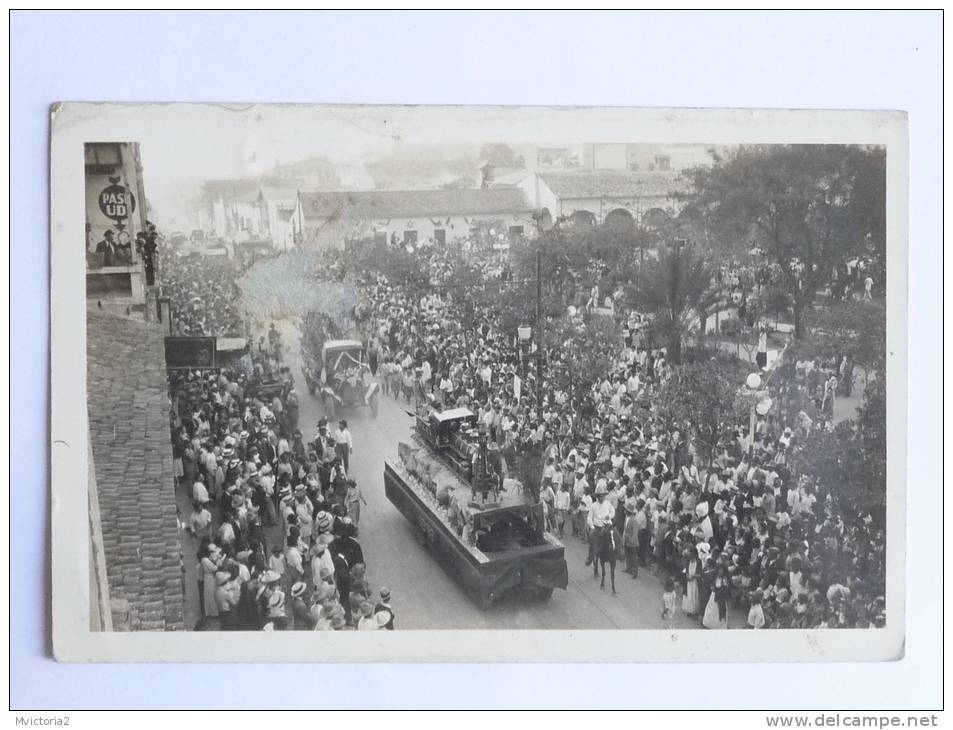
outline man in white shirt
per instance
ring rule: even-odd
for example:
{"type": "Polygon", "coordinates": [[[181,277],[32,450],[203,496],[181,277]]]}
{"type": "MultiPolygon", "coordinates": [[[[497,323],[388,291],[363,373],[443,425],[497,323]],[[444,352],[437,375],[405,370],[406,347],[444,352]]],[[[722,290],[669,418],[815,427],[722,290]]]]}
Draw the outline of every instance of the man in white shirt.
{"type": "Polygon", "coordinates": [[[341,458],[345,472],[349,473],[349,458],[353,451],[353,443],[352,436],[348,427],[347,421],[342,419],[339,423],[334,435],[335,446],[338,454],[341,458]]]}
{"type": "MultiPolygon", "coordinates": [[[[588,525],[591,534],[595,529],[605,528],[611,528],[615,513],[612,504],[606,500],[607,489],[605,483],[600,483],[595,490],[596,501],[591,506],[588,513],[588,525]]],[[[589,556],[585,564],[594,566],[596,572],[595,557],[596,539],[590,536],[589,556]]]]}
{"type": "Polygon", "coordinates": [[[633,369],[626,382],[626,389],[629,395],[634,398],[637,394],[640,386],[639,378],[637,372],[633,369]]]}

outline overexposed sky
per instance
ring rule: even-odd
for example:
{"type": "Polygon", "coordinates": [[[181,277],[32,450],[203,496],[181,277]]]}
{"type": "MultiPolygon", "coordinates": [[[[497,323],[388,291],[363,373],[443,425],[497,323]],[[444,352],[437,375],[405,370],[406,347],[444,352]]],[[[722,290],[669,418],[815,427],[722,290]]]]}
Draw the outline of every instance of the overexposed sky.
{"type": "MultiPolygon", "coordinates": [[[[83,106],[83,117],[70,122],[90,125],[90,141],[96,141],[95,129],[102,113],[110,115],[110,127],[124,129],[125,139],[109,141],[140,141],[146,174],[155,181],[252,176],[271,169],[277,161],[286,163],[322,154],[344,163],[407,147],[426,145],[480,145],[486,142],[535,143],[543,145],[577,144],[585,142],[651,142],[676,141],[642,137],[637,124],[618,126],[634,110],[622,108],[522,107],[382,107],[358,106],[264,105],[229,105],[169,104],[143,105],[108,104],[83,106]]],[[[709,142],[693,139],[682,142],[709,142]]]]}
{"type": "MultiPolygon", "coordinates": [[[[339,163],[355,163],[403,150],[439,155],[439,146],[476,148],[488,142],[550,146],[571,146],[589,142],[614,142],[697,145],[697,161],[691,149],[681,148],[678,162],[683,165],[706,162],[708,146],[743,142],[776,141],[761,134],[745,138],[745,130],[756,126],[712,123],[712,118],[732,111],[641,109],[625,107],[378,106],[330,105],[244,105],[159,103],[151,104],[69,104],[56,115],[54,128],[71,127],[87,141],[139,141],[147,194],[156,211],[157,221],[179,226],[202,181],[219,178],[254,177],[273,169],[276,163],[288,164],[322,154],[339,163]]],[[[750,115],[771,116],[773,112],[746,112],[750,115]]],[[[785,134],[784,141],[795,141],[785,134]]]]}

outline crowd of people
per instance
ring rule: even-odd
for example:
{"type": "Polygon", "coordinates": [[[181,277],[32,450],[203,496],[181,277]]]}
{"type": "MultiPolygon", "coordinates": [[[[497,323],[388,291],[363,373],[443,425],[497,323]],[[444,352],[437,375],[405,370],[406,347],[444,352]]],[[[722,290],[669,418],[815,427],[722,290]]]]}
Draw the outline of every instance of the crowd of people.
{"type": "MultiPolygon", "coordinates": [[[[535,359],[494,307],[471,307],[451,286],[453,267],[447,247],[409,252],[430,278],[430,288],[391,280],[379,271],[350,272],[366,298],[356,322],[371,370],[385,394],[406,404],[471,408],[520,480],[539,496],[550,531],[586,542],[598,527],[616,530],[625,548],[624,571],[634,579],[650,573],[662,583],[666,621],[681,612],[709,627],[787,628],[881,626],[885,623],[885,537],[871,517],[841,514],[835,485],[797,471],[794,458],[813,429],[827,427],[837,384],[828,367],[803,367],[797,386],[820,398],[818,415],[799,407],[758,417],[753,434],[745,423],[727,424],[715,453],[699,453],[688,425],[669,421],[659,403],[661,389],[678,367],[643,334],[644,317],[615,306],[610,314],[621,324],[619,341],[603,344],[606,372],[572,372],[574,339],[544,342],[538,385],[535,359]]],[[[293,378],[281,362],[281,345],[271,333],[251,346],[234,368],[171,378],[173,440],[180,484],[194,500],[188,527],[197,539],[204,626],[218,628],[313,629],[394,628],[389,590],[369,587],[365,557],[357,540],[362,495],[347,471],[351,441],[345,424],[320,423],[317,436],[307,441],[298,428],[293,378]]],[[[226,266],[204,260],[180,260],[162,273],[177,301],[196,302],[183,316],[184,331],[196,334],[248,334],[249,324],[238,315],[234,276],[226,266]]],[[[504,253],[473,253],[471,262],[488,286],[505,286],[511,274],[504,253]]],[[[770,277],[770,272],[726,269],[720,273],[727,286],[742,287],[742,276],[770,277]]],[[[587,328],[596,314],[585,307],[570,317],[572,327],[587,328]]],[[[338,279],[346,268],[331,255],[327,266],[338,279]]]]}
{"type": "Polygon", "coordinates": [[[171,249],[166,249],[161,258],[161,283],[162,295],[174,303],[173,321],[175,334],[185,336],[243,337],[248,333],[249,325],[240,307],[240,293],[237,285],[238,269],[230,259],[224,256],[179,255],[171,249]]]}
{"type": "Polygon", "coordinates": [[[228,366],[200,372],[169,371],[170,425],[177,489],[191,500],[191,513],[182,521],[194,545],[201,617],[197,630],[393,630],[395,623],[389,588],[371,588],[367,561],[358,538],[363,494],[348,470],[353,445],[347,423],[321,421],[313,438],[304,436],[299,424],[299,406],[291,370],[283,364],[281,334],[273,325],[256,342],[236,309],[234,268],[202,258],[181,259],[164,269],[164,284],[171,294],[199,304],[176,311],[183,331],[192,334],[246,336],[249,343],[239,358],[228,366]]]}
{"type": "MultiPolygon", "coordinates": [[[[517,333],[504,331],[497,313],[489,309],[465,316],[459,299],[441,291],[441,273],[448,270],[445,250],[418,252],[421,268],[432,273],[433,290],[424,292],[401,286],[376,273],[366,276],[362,284],[371,304],[364,326],[373,370],[379,370],[384,392],[407,403],[424,400],[436,407],[470,407],[516,469],[539,457],[541,474],[522,469],[520,478],[537,480],[549,529],[588,540],[593,529],[611,524],[626,545],[626,571],[634,577],[648,564],[661,580],[680,587],[680,609],[709,628],[728,626],[729,608],[749,612],[741,624],[761,628],[881,626],[884,622],[884,535],[869,520],[841,514],[836,499],[838,485],[819,482],[813,475],[794,472],[792,458],[816,424],[800,410],[781,417],[759,418],[751,435],[745,422],[727,427],[715,455],[699,455],[686,425],[667,421],[658,407],[659,390],[674,371],[664,348],[654,348],[644,339],[637,313],[616,312],[625,324],[606,373],[575,373],[576,378],[589,378],[590,386],[584,398],[574,398],[563,385],[570,341],[552,344],[544,361],[542,388],[536,389],[533,369],[525,369],[517,333]]],[[[482,264],[487,281],[499,281],[501,267],[497,256],[487,256],[482,264]]]]}

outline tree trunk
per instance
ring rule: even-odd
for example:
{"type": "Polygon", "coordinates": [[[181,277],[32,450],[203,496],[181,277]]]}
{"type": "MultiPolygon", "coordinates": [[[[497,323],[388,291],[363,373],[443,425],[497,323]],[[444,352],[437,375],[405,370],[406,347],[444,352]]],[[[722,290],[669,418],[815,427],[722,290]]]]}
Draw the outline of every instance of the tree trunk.
{"type": "Polygon", "coordinates": [[[805,304],[795,301],[793,306],[794,324],[794,334],[796,339],[803,339],[804,335],[804,330],[803,311],[805,304]]]}
{"type": "Polygon", "coordinates": [[[670,338],[669,345],[668,360],[675,365],[681,364],[681,337],[676,335],[670,338]]]}

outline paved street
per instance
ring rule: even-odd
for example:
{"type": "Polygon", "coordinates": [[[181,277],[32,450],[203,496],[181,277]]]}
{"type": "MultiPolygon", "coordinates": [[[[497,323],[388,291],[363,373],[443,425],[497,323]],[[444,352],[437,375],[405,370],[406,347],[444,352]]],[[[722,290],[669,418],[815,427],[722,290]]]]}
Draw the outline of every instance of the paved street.
{"type": "MultiPolygon", "coordinates": [[[[384,396],[377,420],[367,408],[344,412],[354,437],[355,451],[350,467],[369,504],[361,510],[360,540],[367,558],[370,581],[375,588],[385,585],[391,588],[399,629],[471,628],[478,629],[664,628],[660,615],[662,590],[659,580],[647,570],[636,580],[621,572],[621,563],[617,567],[617,597],[599,589],[599,583],[585,565],[586,545],[570,535],[565,540],[570,579],[567,591],[556,591],[547,603],[530,603],[515,599],[503,602],[483,612],[475,606],[418,542],[410,524],[386,498],[383,483],[384,460],[396,460],[398,442],[410,435],[411,421],[405,410],[406,404],[384,396]]],[[[297,351],[298,331],[283,327],[283,340],[287,345],[287,361],[296,377],[300,403],[299,428],[310,439],[323,412],[318,398],[309,395],[301,377],[297,351]]],[[[680,616],[676,626],[680,628],[698,627],[692,620],[680,616]]]]}

